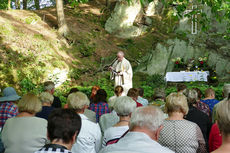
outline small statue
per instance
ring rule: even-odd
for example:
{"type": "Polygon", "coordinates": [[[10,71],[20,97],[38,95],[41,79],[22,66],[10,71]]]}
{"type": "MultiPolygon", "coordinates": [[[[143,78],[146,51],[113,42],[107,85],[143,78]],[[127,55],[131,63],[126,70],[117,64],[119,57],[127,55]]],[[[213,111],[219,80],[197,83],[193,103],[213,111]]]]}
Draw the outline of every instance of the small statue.
{"type": "Polygon", "coordinates": [[[188,60],[187,68],[186,72],[187,70],[189,72],[192,67],[193,67],[194,63],[195,60],[193,58],[188,60]]]}

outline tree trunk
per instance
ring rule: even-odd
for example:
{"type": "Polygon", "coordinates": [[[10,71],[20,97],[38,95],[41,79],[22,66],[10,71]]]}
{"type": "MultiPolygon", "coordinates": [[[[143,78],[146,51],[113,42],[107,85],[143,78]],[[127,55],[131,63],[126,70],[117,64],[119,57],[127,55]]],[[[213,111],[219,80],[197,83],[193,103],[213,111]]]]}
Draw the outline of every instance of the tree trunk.
{"type": "Polygon", "coordinates": [[[8,10],[12,9],[11,8],[11,0],[8,0],[8,10]]]}
{"type": "Polygon", "coordinates": [[[63,0],[56,0],[56,8],[57,12],[58,26],[59,29],[58,30],[61,35],[66,36],[68,35],[69,30],[66,23],[64,15],[63,0]]]}
{"type": "Polygon", "coordinates": [[[26,10],[27,8],[27,0],[23,0],[23,9],[26,10]]]}
{"type": "Polygon", "coordinates": [[[15,3],[16,9],[20,9],[20,0],[16,0],[15,3]]]}
{"type": "Polygon", "coordinates": [[[36,10],[39,10],[40,8],[39,0],[35,0],[35,6],[36,10]]]}

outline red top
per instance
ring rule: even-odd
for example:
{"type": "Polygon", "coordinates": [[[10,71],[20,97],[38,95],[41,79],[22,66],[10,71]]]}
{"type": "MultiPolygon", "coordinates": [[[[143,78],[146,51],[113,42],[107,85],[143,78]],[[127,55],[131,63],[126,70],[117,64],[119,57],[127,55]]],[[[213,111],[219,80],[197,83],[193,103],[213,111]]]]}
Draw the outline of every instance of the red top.
{"type": "Polygon", "coordinates": [[[142,104],[136,101],[137,107],[139,107],[144,106],[142,104]]]}
{"type": "Polygon", "coordinates": [[[217,149],[221,146],[222,142],[222,137],[219,130],[218,126],[215,122],[212,127],[209,135],[209,152],[211,152],[217,149]]]}

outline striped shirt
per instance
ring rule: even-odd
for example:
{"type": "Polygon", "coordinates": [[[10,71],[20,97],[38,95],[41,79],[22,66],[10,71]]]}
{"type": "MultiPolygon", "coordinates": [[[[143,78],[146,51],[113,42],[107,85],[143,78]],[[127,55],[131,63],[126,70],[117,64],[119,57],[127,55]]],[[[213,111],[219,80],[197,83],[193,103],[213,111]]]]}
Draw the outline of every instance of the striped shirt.
{"type": "Polygon", "coordinates": [[[61,145],[55,144],[48,144],[44,146],[44,147],[34,153],[73,153],[70,151],[65,147],[61,145]]]}

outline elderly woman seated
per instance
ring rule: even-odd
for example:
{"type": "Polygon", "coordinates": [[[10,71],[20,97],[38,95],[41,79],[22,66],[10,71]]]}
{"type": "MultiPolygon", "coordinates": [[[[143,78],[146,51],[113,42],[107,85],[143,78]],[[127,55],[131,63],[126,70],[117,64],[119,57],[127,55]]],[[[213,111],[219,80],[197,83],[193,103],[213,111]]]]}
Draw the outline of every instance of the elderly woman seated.
{"type": "Polygon", "coordinates": [[[53,111],[54,108],[50,105],[52,105],[54,99],[53,95],[49,94],[51,93],[46,92],[42,92],[39,97],[39,98],[42,103],[42,111],[39,112],[35,115],[38,117],[43,118],[47,120],[48,120],[48,118],[49,114],[53,111]]]}
{"type": "Polygon", "coordinates": [[[165,109],[169,116],[164,122],[163,124],[163,128],[160,133],[159,142],[159,143],[168,148],[176,152],[177,153],[195,153],[197,152],[202,153],[206,152],[205,142],[201,131],[197,124],[194,123],[186,120],[182,117],[188,113],[188,106],[186,97],[182,94],[178,93],[171,93],[166,99],[165,109]]]}
{"type": "Polygon", "coordinates": [[[18,104],[18,108],[20,113],[16,117],[8,119],[5,124],[2,133],[2,139],[5,149],[5,153],[32,153],[43,147],[46,144],[47,140],[47,122],[46,120],[41,118],[35,117],[35,114],[41,110],[41,103],[37,96],[33,94],[27,94],[22,97],[18,104]]]}
{"type": "Polygon", "coordinates": [[[104,147],[110,144],[116,143],[125,132],[128,131],[129,127],[128,126],[131,115],[131,113],[135,110],[136,106],[136,102],[131,98],[126,96],[118,97],[115,103],[114,109],[119,117],[120,118],[119,122],[112,127],[108,128],[104,133],[103,142],[102,147],[104,147]]]}
{"type": "Polygon", "coordinates": [[[200,128],[204,137],[206,144],[208,150],[208,139],[212,124],[208,116],[208,115],[201,111],[197,109],[197,103],[198,95],[196,91],[197,90],[191,89],[193,90],[189,89],[191,90],[187,90],[186,96],[187,94],[187,99],[189,107],[189,109],[188,113],[185,118],[186,119],[189,121],[196,123],[200,128]]]}
{"type": "Polygon", "coordinates": [[[222,145],[216,150],[212,153],[229,153],[230,147],[230,127],[229,129],[230,123],[230,99],[228,98],[229,99],[224,99],[224,100],[217,104],[216,108],[216,112],[217,122],[220,132],[222,136],[222,145]]]}

